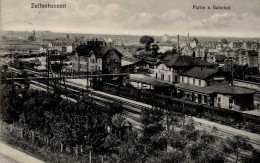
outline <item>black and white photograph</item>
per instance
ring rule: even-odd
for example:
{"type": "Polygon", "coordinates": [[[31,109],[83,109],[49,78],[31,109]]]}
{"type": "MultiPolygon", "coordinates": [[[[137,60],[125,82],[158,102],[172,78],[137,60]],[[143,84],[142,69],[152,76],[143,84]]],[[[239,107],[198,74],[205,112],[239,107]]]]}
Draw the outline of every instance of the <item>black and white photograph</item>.
{"type": "Polygon", "coordinates": [[[0,0],[0,163],[260,163],[260,0],[0,0]]]}

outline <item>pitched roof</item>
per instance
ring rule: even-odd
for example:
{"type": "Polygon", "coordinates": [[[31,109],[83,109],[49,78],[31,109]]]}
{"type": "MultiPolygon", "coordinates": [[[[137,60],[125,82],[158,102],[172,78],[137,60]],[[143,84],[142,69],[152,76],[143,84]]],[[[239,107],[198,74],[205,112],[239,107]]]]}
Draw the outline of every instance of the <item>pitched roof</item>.
{"type": "Polygon", "coordinates": [[[198,58],[194,58],[190,56],[181,56],[178,54],[169,54],[163,58],[162,61],[167,67],[186,67],[190,66],[192,67],[196,66],[200,67],[215,66],[215,64],[210,63],[206,61],[202,60],[198,58]]]}
{"type": "Polygon", "coordinates": [[[183,83],[177,83],[179,84],[175,84],[176,88],[180,88],[182,89],[189,90],[205,94],[211,94],[215,92],[209,89],[207,89],[207,87],[202,88],[204,87],[202,87],[191,85],[183,83]]]}
{"type": "Polygon", "coordinates": [[[258,47],[260,46],[260,43],[256,42],[253,42],[249,41],[245,43],[245,44],[247,48],[251,48],[254,44],[258,47]]]}
{"type": "Polygon", "coordinates": [[[215,59],[218,60],[223,60],[227,58],[225,55],[215,55],[215,59]]]}
{"type": "Polygon", "coordinates": [[[122,55],[121,53],[117,51],[118,50],[114,48],[109,46],[94,46],[84,45],[82,44],[76,48],[76,50],[80,56],[85,56],[89,57],[90,56],[90,52],[93,51],[93,53],[94,53],[96,57],[101,57],[105,55],[108,51],[116,51],[119,55],[123,56],[122,55]]]}
{"type": "Polygon", "coordinates": [[[220,83],[217,83],[213,85],[208,87],[207,88],[217,93],[226,94],[233,94],[237,95],[246,94],[252,94],[256,92],[254,91],[249,89],[236,86],[229,85],[220,83]]]}
{"type": "Polygon", "coordinates": [[[222,52],[230,52],[231,50],[231,48],[229,47],[224,47],[219,51],[222,52]]]}
{"type": "Polygon", "coordinates": [[[158,80],[155,79],[150,77],[143,74],[130,74],[130,78],[129,81],[132,82],[136,82],[148,84],[155,86],[164,87],[173,87],[173,85],[162,81],[158,80]]]}
{"type": "Polygon", "coordinates": [[[205,79],[218,72],[218,70],[209,68],[205,68],[195,67],[181,74],[182,76],[186,76],[200,79],[205,79]]]}
{"type": "Polygon", "coordinates": [[[227,84],[218,83],[211,86],[205,87],[201,87],[187,84],[183,83],[179,83],[174,85],[178,88],[189,90],[205,94],[219,93],[222,94],[236,95],[251,94],[256,93],[252,90],[251,90],[244,88],[236,86],[227,85],[227,84]]]}
{"type": "Polygon", "coordinates": [[[258,56],[259,55],[258,51],[254,50],[248,50],[248,55],[251,56],[258,56]]]}
{"type": "Polygon", "coordinates": [[[189,56],[181,56],[178,54],[173,54],[171,59],[169,54],[169,57],[166,58],[166,56],[163,60],[164,64],[168,67],[183,67],[190,66],[193,60],[193,58],[189,56]],[[165,59],[169,59],[168,61],[165,59]]]}
{"type": "Polygon", "coordinates": [[[220,40],[218,41],[224,44],[227,44],[228,43],[227,39],[226,40],[225,38],[220,40]]]}
{"type": "Polygon", "coordinates": [[[193,65],[199,67],[215,66],[217,66],[217,64],[211,63],[207,61],[203,60],[199,58],[194,58],[192,64],[193,65]]]}
{"type": "Polygon", "coordinates": [[[243,44],[243,42],[233,42],[233,48],[241,48],[243,44]]]}

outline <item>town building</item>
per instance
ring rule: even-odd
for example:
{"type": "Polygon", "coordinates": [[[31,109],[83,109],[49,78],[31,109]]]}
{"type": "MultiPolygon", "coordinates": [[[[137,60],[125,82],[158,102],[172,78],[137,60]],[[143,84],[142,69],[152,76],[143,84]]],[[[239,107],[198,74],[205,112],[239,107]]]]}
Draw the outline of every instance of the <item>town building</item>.
{"type": "Polygon", "coordinates": [[[260,46],[260,43],[259,42],[251,41],[246,41],[248,42],[244,42],[241,48],[241,49],[248,50],[254,50],[258,51],[260,46]]]}
{"type": "Polygon", "coordinates": [[[206,47],[198,46],[196,47],[195,48],[195,57],[198,58],[206,60],[207,59],[208,49],[206,47]]]}
{"type": "Polygon", "coordinates": [[[239,51],[239,65],[248,65],[248,67],[259,67],[258,62],[259,55],[258,51],[254,50],[246,50],[242,49],[240,50],[239,51]]]}
{"type": "Polygon", "coordinates": [[[230,49],[235,50],[240,49],[242,47],[243,43],[244,42],[237,41],[239,42],[230,42],[228,46],[230,49]]]}
{"type": "Polygon", "coordinates": [[[46,45],[42,45],[39,50],[39,54],[40,53],[46,54],[47,52],[48,46],[46,45]]]}
{"type": "Polygon", "coordinates": [[[169,42],[177,42],[177,38],[176,37],[172,37],[167,34],[164,34],[162,37],[162,43],[169,42]]]}
{"type": "Polygon", "coordinates": [[[250,79],[248,80],[241,80],[237,79],[233,80],[234,87],[235,86],[237,86],[246,88],[250,90],[254,90],[255,91],[254,98],[254,108],[256,109],[260,109],[260,75],[255,75],[253,76],[249,76],[250,79]]]}
{"type": "Polygon", "coordinates": [[[191,47],[190,44],[187,44],[181,48],[181,53],[184,57],[185,56],[195,57],[195,53],[194,48],[191,47]]]}
{"type": "Polygon", "coordinates": [[[215,67],[216,65],[200,59],[199,58],[195,58],[188,56],[182,56],[178,54],[170,54],[168,55],[161,60],[163,61],[154,66],[154,72],[152,76],[156,79],[159,80],[169,83],[176,83],[180,82],[179,74],[191,68],[196,66],[203,67],[215,67]]]}
{"type": "Polygon", "coordinates": [[[134,62],[126,66],[124,66],[124,70],[125,69],[129,70],[125,72],[138,73],[146,73],[153,74],[154,72],[154,67],[160,63],[160,60],[155,58],[147,57],[138,57],[134,62]]]}
{"type": "Polygon", "coordinates": [[[194,38],[190,40],[189,44],[191,48],[194,48],[198,46],[199,44],[199,42],[197,38],[195,36],[194,38]]]}
{"type": "Polygon", "coordinates": [[[103,45],[103,41],[99,41],[95,40],[97,41],[88,41],[87,44],[82,44],[76,48],[75,54],[72,58],[72,68],[71,72],[76,73],[83,73],[96,72],[106,74],[116,74],[121,73],[121,62],[122,54],[115,49],[111,46],[103,45]]]}
{"type": "Polygon", "coordinates": [[[177,92],[176,96],[181,98],[195,102],[200,104],[204,104],[225,109],[230,109],[239,111],[240,110],[247,110],[253,108],[253,99],[254,91],[250,90],[244,88],[231,85],[228,85],[225,80],[224,75],[219,71],[215,69],[201,68],[196,67],[192,69],[185,72],[180,75],[180,83],[175,85],[177,92]]]}

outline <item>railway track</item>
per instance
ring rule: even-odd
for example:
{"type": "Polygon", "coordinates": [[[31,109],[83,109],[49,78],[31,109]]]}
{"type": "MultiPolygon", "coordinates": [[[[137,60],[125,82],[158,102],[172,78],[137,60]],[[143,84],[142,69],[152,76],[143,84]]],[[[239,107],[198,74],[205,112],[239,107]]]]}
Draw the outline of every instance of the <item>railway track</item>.
{"type": "MultiPolygon", "coordinates": [[[[218,128],[216,134],[216,136],[223,138],[231,137],[235,135],[239,135],[238,134],[231,131],[226,131],[228,130],[218,128]]],[[[212,132],[212,130],[214,126],[207,125],[199,122],[194,121],[196,122],[194,122],[197,128],[200,128],[206,131],[212,132]]],[[[249,139],[248,142],[253,145],[254,145],[255,148],[256,146],[259,151],[260,149],[260,141],[258,140],[249,139]]],[[[241,136],[243,136],[242,134],[241,136]]]]}
{"type": "MultiPolygon", "coordinates": [[[[95,100],[96,104],[103,106],[106,105],[103,103],[112,102],[110,101],[122,103],[123,107],[125,108],[124,115],[128,121],[132,123],[134,128],[135,128],[140,131],[141,131],[141,127],[140,118],[142,111],[142,109],[147,108],[151,108],[151,106],[143,103],[137,102],[136,101],[132,102],[133,100],[126,99],[122,97],[116,97],[113,95],[106,93],[90,89],[90,97],[95,100]]],[[[67,85],[66,83],[67,91],[68,91],[72,93],[78,93],[83,91],[81,90],[86,90],[86,88],[81,88],[83,87],[73,85],[68,83],[67,85]]],[[[230,137],[235,135],[239,135],[237,133],[233,133],[230,131],[225,130],[221,129],[218,128],[219,136],[223,138],[224,137],[230,137]]],[[[44,84],[36,81],[32,81],[32,86],[36,88],[42,88],[46,89],[48,87],[44,84]]],[[[204,124],[203,123],[195,122],[195,125],[207,131],[212,131],[211,127],[204,124]]],[[[252,139],[249,139],[249,141],[253,146],[258,148],[260,151],[260,141],[252,139]]],[[[64,95],[64,98],[69,98],[72,100],[70,101],[76,100],[71,97],[65,97],[64,95]]],[[[30,70],[32,74],[34,72],[30,70]]],[[[36,76],[39,73],[35,73],[36,76]]],[[[63,86],[61,87],[65,89],[63,86]]]]}
{"type": "MultiPolygon", "coordinates": [[[[124,117],[132,124],[134,129],[140,134],[142,129],[141,128],[140,118],[141,110],[138,110],[132,106],[131,106],[124,104],[122,105],[125,109],[123,113],[124,117]],[[134,114],[138,111],[139,114],[134,114]]],[[[98,93],[93,93],[92,91],[89,96],[97,105],[105,107],[108,103],[117,102],[123,102],[122,100],[118,100],[111,98],[106,98],[106,96],[98,96],[98,93]]],[[[38,89],[45,91],[47,90],[47,85],[44,84],[36,81],[31,81],[31,84],[33,88],[38,89]]],[[[72,97],[63,95],[62,97],[71,101],[76,102],[76,100],[72,97]]],[[[76,90],[68,89],[72,91],[71,92],[75,93],[79,93],[80,92],[76,90]]],[[[53,90],[54,89],[50,90],[53,91],[53,90]]],[[[63,88],[64,90],[64,87],[63,88]]]]}

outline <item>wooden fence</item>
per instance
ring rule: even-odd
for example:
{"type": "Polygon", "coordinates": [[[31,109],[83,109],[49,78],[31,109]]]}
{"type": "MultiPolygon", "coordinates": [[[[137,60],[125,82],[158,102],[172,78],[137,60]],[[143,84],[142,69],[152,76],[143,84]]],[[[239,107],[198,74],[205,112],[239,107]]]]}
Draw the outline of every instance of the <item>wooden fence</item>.
{"type": "Polygon", "coordinates": [[[88,148],[78,144],[72,145],[62,143],[62,141],[56,140],[47,135],[43,134],[39,132],[36,132],[32,130],[25,129],[21,127],[16,124],[9,124],[2,121],[0,121],[0,136],[13,137],[17,139],[22,139],[28,142],[34,143],[38,145],[39,146],[46,146],[55,149],[55,152],[58,152],[66,154],[71,154],[77,157],[79,157],[79,155],[88,155],[89,157],[89,162],[101,162],[103,163],[105,158],[103,157],[105,156],[93,156],[92,151],[88,148]]]}

